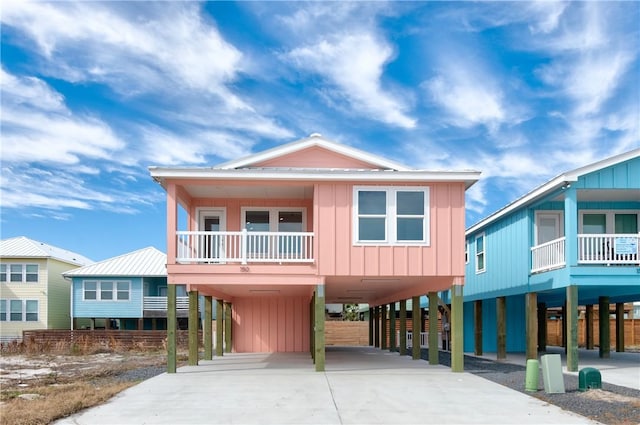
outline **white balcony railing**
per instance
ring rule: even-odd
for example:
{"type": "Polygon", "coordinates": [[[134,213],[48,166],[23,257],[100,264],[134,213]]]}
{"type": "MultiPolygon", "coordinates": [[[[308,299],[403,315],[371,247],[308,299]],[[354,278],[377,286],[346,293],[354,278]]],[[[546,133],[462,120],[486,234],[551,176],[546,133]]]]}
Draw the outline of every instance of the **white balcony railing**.
{"type": "MultiPolygon", "coordinates": [[[[640,234],[578,234],[578,264],[609,265],[640,265],[639,247],[640,243],[640,234]]],[[[532,273],[546,271],[565,266],[565,238],[562,237],[531,248],[532,258],[532,273]]]]}
{"type": "Polygon", "coordinates": [[[640,258],[638,254],[638,248],[640,240],[640,234],[580,234],[578,237],[578,251],[579,255],[578,260],[578,264],[601,264],[640,265],[640,258]]]}
{"type": "MultiPolygon", "coordinates": [[[[143,296],[143,310],[166,311],[167,309],[167,297],[163,296],[143,296]]],[[[176,297],[176,304],[177,310],[188,310],[189,306],[189,297],[176,297]]]]}
{"type": "Polygon", "coordinates": [[[246,264],[251,262],[268,263],[310,263],[314,261],[313,252],[313,232],[250,232],[244,230],[239,232],[185,231],[177,231],[177,256],[176,261],[180,263],[237,263],[246,264]]]}
{"type": "MultiPolygon", "coordinates": [[[[429,348],[429,332],[420,332],[420,348],[429,348]]],[[[413,335],[412,331],[406,331],[406,348],[413,348],[413,335]]],[[[438,348],[442,350],[442,333],[438,331],[438,348]]],[[[399,344],[400,333],[399,331],[396,331],[396,344],[399,344]]],[[[448,346],[448,341],[445,341],[447,344],[448,346]]],[[[447,337],[449,335],[444,335],[447,337]]]]}
{"type": "Polygon", "coordinates": [[[566,266],[565,265],[565,237],[559,238],[531,248],[532,256],[532,267],[531,271],[532,273],[549,270],[566,266]]]}

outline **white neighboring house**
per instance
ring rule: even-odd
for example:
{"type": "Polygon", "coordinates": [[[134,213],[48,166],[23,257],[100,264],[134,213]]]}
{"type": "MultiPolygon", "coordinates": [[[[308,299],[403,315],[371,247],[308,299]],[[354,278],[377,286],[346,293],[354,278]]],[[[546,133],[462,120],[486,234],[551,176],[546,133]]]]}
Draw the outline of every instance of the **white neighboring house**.
{"type": "Polygon", "coordinates": [[[22,339],[23,330],[46,329],[70,329],[70,283],[62,277],[62,273],[80,266],[91,264],[91,260],[79,254],[21,236],[0,241],[0,341],[5,342],[22,339]]]}

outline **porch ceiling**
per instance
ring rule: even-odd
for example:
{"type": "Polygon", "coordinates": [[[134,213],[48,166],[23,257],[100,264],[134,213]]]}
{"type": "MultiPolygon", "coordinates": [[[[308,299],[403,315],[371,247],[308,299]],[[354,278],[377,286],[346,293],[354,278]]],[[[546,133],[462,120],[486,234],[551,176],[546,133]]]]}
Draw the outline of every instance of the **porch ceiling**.
{"type": "MultiPolygon", "coordinates": [[[[387,303],[424,295],[431,291],[438,291],[448,289],[452,282],[451,277],[427,277],[423,276],[409,277],[379,277],[352,276],[348,277],[326,277],[325,282],[325,302],[333,304],[359,303],[376,304],[387,303]]],[[[221,284],[205,284],[191,285],[203,295],[211,295],[215,297],[222,297],[226,300],[248,297],[289,296],[311,296],[315,289],[315,285],[305,284],[300,285],[290,284],[239,284],[235,283],[221,284]]]]}
{"type": "Polygon", "coordinates": [[[214,185],[186,184],[183,187],[192,198],[221,198],[244,199],[256,198],[285,199],[313,199],[313,185],[293,185],[289,184],[271,185],[255,183],[250,185],[214,185]]]}

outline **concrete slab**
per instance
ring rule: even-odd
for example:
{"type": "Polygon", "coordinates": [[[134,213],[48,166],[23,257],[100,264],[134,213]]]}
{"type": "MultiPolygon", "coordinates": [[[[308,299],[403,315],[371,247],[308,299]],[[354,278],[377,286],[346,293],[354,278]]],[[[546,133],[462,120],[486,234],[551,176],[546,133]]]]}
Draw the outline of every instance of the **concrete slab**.
{"type": "Polygon", "coordinates": [[[315,372],[309,354],[229,354],[211,361],[202,361],[200,365],[179,368],[176,374],[163,374],[145,381],[121,393],[108,402],[57,422],[57,424],[357,424],[408,424],[427,423],[450,424],[472,423],[511,424],[592,424],[596,422],[468,373],[453,373],[444,366],[430,366],[427,362],[370,347],[328,347],[325,373],[315,372]]]}
{"type": "MultiPolygon", "coordinates": [[[[578,370],[588,367],[592,367],[598,369],[601,374],[602,382],[635,389],[640,390],[640,353],[636,352],[611,352],[609,359],[600,359],[598,349],[594,350],[578,349],[578,370]]],[[[566,366],[566,355],[562,347],[553,347],[549,346],[545,354],[557,354],[561,355],[563,373],[567,373],[573,375],[578,376],[579,372],[568,372],[566,366]]],[[[505,362],[526,366],[526,357],[524,353],[508,353],[505,362]]],[[[496,360],[496,353],[485,353],[480,357],[492,360],[496,360]]],[[[465,355],[474,355],[471,353],[465,353],[465,355]]]]}

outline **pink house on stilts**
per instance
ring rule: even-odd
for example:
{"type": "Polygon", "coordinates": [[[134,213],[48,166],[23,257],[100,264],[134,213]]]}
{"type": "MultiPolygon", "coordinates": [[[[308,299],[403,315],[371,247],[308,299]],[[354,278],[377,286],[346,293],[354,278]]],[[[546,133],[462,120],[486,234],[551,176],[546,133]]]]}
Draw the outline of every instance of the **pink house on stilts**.
{"type": "MultiPolygon", "coordinates": [[[[479,171],[436,171],[416,170],[357,149],[330,141],[316,133],[307,138],[213,167],[150,167],[151,175],[167,192],[168,343],[168,372],[176,372],[175,284],[186,284],[191,298],[189,332],[189,364],[198,363],[198,296],[204,296],[204,323],[212,323],[212,302],[216,302],[216,349],[219,356],[226,352],[311,352],[317,370],[325,370],[324,324],[326,303],[368,303],[375,317],[386,316],[387,305],[428,294],[430,301],[437,300],[437,292],[451,288],[452,370],[462,370],[462,288],[464,281],[465,190],[478,180],[479,171]]],[[[212,326],[204,326],[204,359],[212,357],[212,326]]],[[[371,328],[380,333],[380,323],[371,319],[371,328]]]]}

